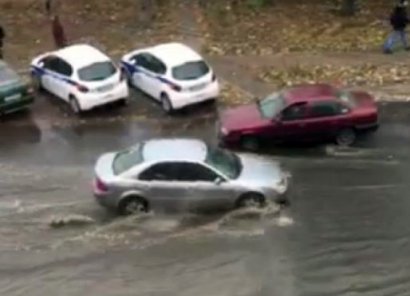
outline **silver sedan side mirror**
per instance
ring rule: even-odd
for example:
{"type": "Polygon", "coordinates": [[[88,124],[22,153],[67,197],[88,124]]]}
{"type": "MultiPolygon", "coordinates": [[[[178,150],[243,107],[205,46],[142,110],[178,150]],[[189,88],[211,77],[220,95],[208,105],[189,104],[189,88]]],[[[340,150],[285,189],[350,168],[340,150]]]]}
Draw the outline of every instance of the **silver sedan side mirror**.
{"type": "Polygon", "coordinates": [[[219,185],[223,183],[223,179],[221,177],[217,177],[214,182],[216,185],[219,185]]]}

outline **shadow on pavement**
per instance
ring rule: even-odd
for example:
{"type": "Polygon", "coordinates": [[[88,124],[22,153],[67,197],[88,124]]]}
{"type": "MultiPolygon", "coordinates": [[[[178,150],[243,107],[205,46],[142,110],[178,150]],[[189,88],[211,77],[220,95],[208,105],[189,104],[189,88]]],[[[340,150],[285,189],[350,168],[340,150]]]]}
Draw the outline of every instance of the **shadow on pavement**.
{"type": "Polygon", "coordinates": [[[41,136],[42,134],[40,129],[34,121],[31,113],[29,109],[26,109],[19,112],[2,116],[0,120],[1,124],[0,135],[0,145],[7,146],[15,144],[33,143],[37,143],[41,141],[41,136]]]}

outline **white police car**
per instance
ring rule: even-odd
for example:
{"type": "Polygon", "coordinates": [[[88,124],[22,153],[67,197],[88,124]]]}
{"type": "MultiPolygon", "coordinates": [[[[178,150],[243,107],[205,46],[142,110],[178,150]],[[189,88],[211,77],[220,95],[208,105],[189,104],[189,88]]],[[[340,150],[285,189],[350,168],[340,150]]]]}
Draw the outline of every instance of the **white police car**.
{"type": "Polygon", "coordinates": [[[130,84],[138,88],[155,99],[160,101],[164,110],[168,113],[176,109],[180,109],[186,106],[209,100],[215,100],[219,95],[219,84],[213,71],[200,55],[186,45],[179,43],[167,43],[152,47],[135,50],[123,56],[121,63],[130,84]]]}
{"type": "Polygon", "coordinates": [[[125,76],[119,68],[112,62],[110,58],[94,47],[84,44],[79,44],[66,47],[59,50],[41,55],[33,59],[31,63],[31,72],[34,86],[38,89],[44,89],[58,97],[68,102],[75,113],[80,113],[101,105],[121,100],[126,103],[128,99],[129,91],[125,76]]]}

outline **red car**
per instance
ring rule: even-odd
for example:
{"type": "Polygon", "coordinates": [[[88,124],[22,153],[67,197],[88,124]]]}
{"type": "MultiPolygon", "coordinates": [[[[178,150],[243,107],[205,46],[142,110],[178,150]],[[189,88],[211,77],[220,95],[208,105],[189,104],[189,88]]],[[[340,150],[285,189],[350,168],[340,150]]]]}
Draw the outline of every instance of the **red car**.
{"type": "Polygon", "coordinates": [[[357,135],[361,132],[378,129],[378,109],[374,99],[370,94],[362,91],[350,91],[339,89],[327,84],[310,84],[297,86],[274,93],[255,103],[230,109],[221,114],[219,136],[221,144],[226,147],[239,146],[248,150],[256,150],[264,140],[279,142],[313,140],[335,141],[339,145],[348,146],[354,143],[357,135]]]}

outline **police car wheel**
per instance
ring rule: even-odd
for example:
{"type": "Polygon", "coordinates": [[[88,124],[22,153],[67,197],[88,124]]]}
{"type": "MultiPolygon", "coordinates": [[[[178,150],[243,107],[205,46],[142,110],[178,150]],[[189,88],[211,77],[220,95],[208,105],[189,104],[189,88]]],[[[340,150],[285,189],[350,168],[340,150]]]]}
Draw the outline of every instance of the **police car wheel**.
{"type": "Polygon", "coordinates": [[[81,113],[81,109],[77,100],[73,97],[71,97],[70,100],[70,106],[72,110],[75,114],[79,114],[81,113]]]}
{"type": "Polygon", "coordinates": [[[161,97],[161,101],[162,107],[165,112],[169,114],[173,111],[172,105],[167,95],[166,94],[162,94],[161,97]]]}

